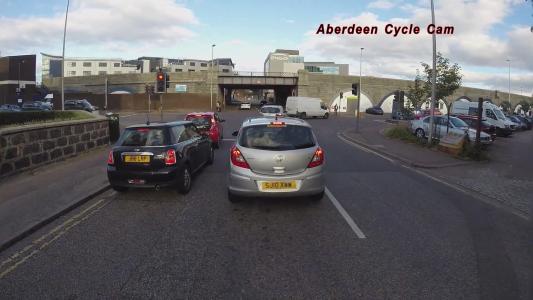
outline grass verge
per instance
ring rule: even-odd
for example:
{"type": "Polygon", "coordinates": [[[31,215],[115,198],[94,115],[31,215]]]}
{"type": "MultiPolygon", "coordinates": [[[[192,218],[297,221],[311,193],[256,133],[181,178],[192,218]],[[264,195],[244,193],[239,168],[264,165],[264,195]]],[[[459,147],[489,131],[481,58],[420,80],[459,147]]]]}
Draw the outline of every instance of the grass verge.
{"type": "Polygon", "coordinates": [[[82,111],[48,111],[44,112],[40,111],[36,112],[30,112],[0,112],[0,128],[5,128],[23,125],[27,125],[49,123],[64,121],[75,120],[80,120],[91,119],[95,117],[89,113],[82,111]]]}

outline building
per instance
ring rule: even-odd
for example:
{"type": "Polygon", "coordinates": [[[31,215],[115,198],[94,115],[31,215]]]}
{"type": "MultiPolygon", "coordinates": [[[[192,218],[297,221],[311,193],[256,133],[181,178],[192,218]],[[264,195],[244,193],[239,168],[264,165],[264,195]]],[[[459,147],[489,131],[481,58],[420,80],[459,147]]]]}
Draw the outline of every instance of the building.
{"type": "MultiPolygon", "coordinates": [[[[139,61],[127,61],[117,58],[81,58],[65,57],[65,77],[84,76],[114,74],[142,73],[143,62],[139,61]]],[[[42,78],[61,77],[62,71],[62,57],[41,53],[42,57],[42,78]]]]}
{"type": "Polygon", "coordinates": [[[336,75],[342,75],[349,76],[349,64],[337,64],[333,62],[304,62],[305,69],[311,73],[331,74],[336,75]]]}
{"type": "Polygon", "coordinates": [[[267,57],[264,63],[264,72],[269,73],[292,73],[296,74],[300,70],[304,69],[304,57],[299,55],[299,50],[292,50],[276,49],[275,52],[270,52],[267,57]]]}
{"type": "Polygon", "coordinates": [[[0,57],[0,104],[21,104],[22,102],[31,100],[36,90],[36,55],[21,55],[19,56],[12,56],[0,57]]]}
{"type": "MultiPolygon", "coordinates": [[[[153,73],[161,66],[164,71],[171,72],[206,72],[210,70],[211,60],[185,59],[174,59],[158,58],[154,61],[155,63],[150,67],[153,73]]],[[[235,65],[230,58],[218,58],[213,60],[213,66],[215,66],[215,71],[222,73],[233,73],[235,65]]]]}

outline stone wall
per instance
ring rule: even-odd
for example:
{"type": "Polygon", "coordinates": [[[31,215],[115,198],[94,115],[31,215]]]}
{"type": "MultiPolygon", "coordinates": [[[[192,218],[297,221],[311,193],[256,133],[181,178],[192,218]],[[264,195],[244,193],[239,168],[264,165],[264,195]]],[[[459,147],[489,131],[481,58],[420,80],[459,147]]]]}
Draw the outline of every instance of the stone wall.
{"type": "Polygon", "coordinates": [[[28,170],[69,157],[75,156],[86,151],[109,144],[109,124],[107,119],[100,118],[96,120],[68,121],[55,123],[34,125],[0,129],[0,177],[4,177],[22,171],[28,170]]]}

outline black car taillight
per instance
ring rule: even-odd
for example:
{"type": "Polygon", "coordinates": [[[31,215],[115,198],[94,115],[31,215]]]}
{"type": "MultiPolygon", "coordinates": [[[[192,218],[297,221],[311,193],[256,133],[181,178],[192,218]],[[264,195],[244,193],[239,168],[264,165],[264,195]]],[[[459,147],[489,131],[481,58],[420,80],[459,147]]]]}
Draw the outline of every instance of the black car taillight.
{"type": "Polygon", "coordinates": [[[108,159],[107,161],[108,165],[114,165],[114,160],[113,151],[110,151],[108,155],[108,159]]]}

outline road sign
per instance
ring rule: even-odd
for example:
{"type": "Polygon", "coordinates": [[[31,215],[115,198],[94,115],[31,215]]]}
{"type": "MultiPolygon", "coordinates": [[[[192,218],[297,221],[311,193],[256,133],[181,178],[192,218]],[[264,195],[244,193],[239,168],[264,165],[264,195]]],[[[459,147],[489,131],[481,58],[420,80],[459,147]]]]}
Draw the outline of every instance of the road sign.
{"type": "Polygon", "coordinates": [[[184,93],[187,92],[187,85],[176,84],[175,88],[175,92],[180,92],[184,93]]]}

